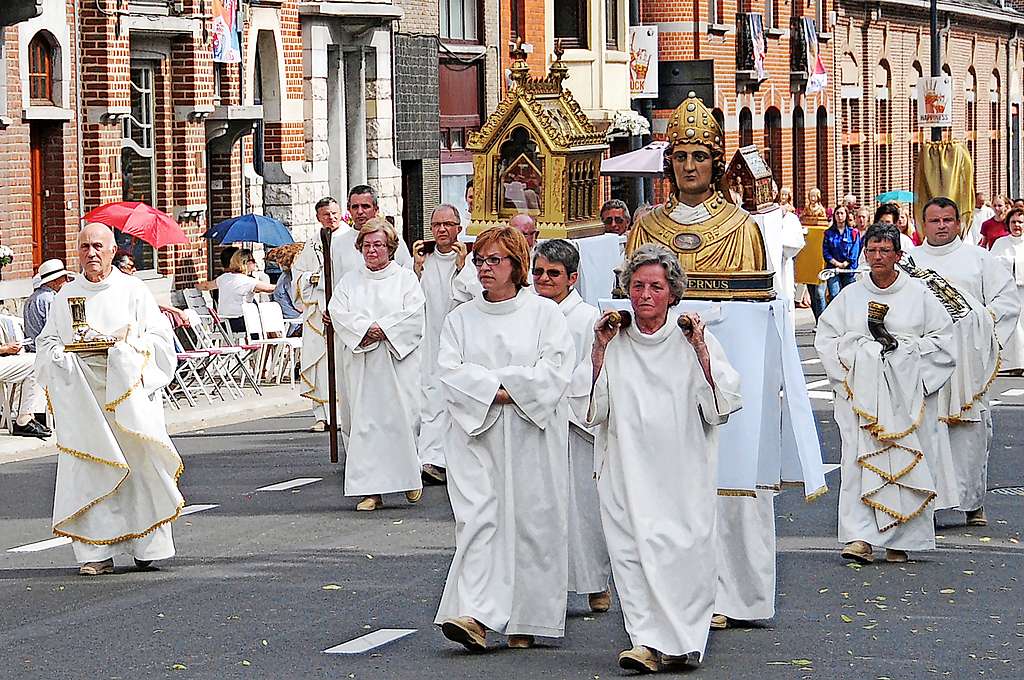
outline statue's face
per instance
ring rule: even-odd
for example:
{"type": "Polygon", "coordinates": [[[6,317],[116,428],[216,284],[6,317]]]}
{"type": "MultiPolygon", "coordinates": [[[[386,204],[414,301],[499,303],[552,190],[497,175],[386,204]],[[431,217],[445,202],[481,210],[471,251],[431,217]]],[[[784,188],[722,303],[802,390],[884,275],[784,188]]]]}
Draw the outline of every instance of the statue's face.
{"type": "Polygon", "coordinates": [[[713,170],[713,158],[710,149],[700,144],[679,144],[674,147],[671,158],[672,168],[678,192],[684,196],[694,196],[706,193],[710,190],[712,184],[713,170]]]}

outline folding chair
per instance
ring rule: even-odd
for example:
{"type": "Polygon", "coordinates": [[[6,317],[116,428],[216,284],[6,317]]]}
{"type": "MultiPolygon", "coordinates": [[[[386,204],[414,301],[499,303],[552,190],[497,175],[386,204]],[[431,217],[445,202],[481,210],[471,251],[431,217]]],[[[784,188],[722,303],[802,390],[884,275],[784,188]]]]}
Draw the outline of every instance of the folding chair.
{"type": "MultiPolygon", "coordinates": [[[[247,363],[261,349],[259,345],[245,344],[224,344],[218,343],[209,324],[205,322],[194,307],[183,312],[190,318],[190,327],[196,338],[195,349],[222,357],[211,365],[220,369],[216,372],[233,396],[242,397],[241,386],[247,383],[261,396],[262,392],[247,363]],[[241,385],[234,375],[236,371],[241,375],[241,385]]],[[[207,308],[215,326],[220,321],[216,314],[207,308]]]]}
{"type": "Polygon", "coordinates": [[[289,383],[295,384],[295,371],[298,354],[301,350],[301,338],[295,337],[287,337],[287,327],[280,304],[275,301],[258,303],[258,307],[261,325],[265,336],[274,342],[274,346],[278,350],[275,354],[275,367],[276,383],[280,385],[286,370],[289,383]]]}

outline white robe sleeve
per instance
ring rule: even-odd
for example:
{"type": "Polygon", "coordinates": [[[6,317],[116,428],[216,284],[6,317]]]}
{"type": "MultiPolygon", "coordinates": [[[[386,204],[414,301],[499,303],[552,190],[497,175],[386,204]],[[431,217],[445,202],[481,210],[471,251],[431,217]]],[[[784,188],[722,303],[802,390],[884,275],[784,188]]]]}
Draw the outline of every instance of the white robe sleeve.
{"type": "Polygon", "coordinates": [[[482,289],[476,274],[476,269],[469,260],[471,256],[467,256],[467,262],[462,269],[456,276],[453,282],[452,289],[453,303],[456,305],[469,301],[481,293],[482,289]]]}
{"type": "Polygon", "coordinates": [[[146,290],[136,298],[135,322],[130,326],[127,339],[122,343],[117,343],[108,353],[108,374],[123,368],[127,375],[133,379],[140,375],[140,386],[150,395],[171,383],[177,364],[177,356],[175,351],[173,331],[169,321],[160,310],[153,296],[146,290]],[[123,367],[118,365],[121,361],[127,362],[123,367]]]}
{"type": "Polygon", "coordinates": [[[983,274],[983,303],[994,316],[996,331],[1001,347],[1005,347],[1015,330],[1021,311],[1021,303],[1013,277],[1001,262],[996,258],[990,257],[982,268],[983,274]]]}
{"type": "Polygon", "coordinates": [[[440,339],[438,361],[441,382],[444,386],[447,405],[454,422],[471,436],[477,436],[486,430],[495,421],[500,405],[494,405],[493,401],[501,382],[494,371],[481,365],[464,361],[465,338],[461,328],[456,330],[451,314],[444,322],[440,339]]]}
{"type": "MultiPolygon", "coordinates": [[[[589,427],[606,423],[610,414],[610,398],[606,364],[602,369],[592,387],[587,411],[583,422],[589,427]]],[[[606,348],[606,361],[608,350],[606,348]]]]}
{"type": "Polygon", "coordinates": [[[360,278],[358,274],[344,277],[332,295],[328,308],[333,328],[338,337],[348,350],[354,353],[369,350],[376,347],[377,343],[373,343],[367,347],[360,349],[359,345],[374,321],[366,312],[356,306],[354,302],[359,293],[360,278]]]}
{"type": "MultiPolygon", "coordinates": [[[[536,331],[540,333],[538,357],[532,366],[509,366],[494,370],[495,374],[522,415],[543,430],[555,414],[559,402],[565,394],[570,382],[575,365],[575,349],[564,316],[552,303],[550,311],[538,319],[536,331]]],[[[535,329],[523,329],[527,333],[535,329]]]]}
{"type": "Polygon", "coordinates": [[[828,379],[833,389],[840,393],[844,393],[842,387],[845,383],[850,366],[858,348],[861,344],[872,341],[872,338],[861,333],[846,331],[844,301],[842,296],[837,296],[826,308],[818,319],[815,335],[814,345],[828,379]]]}
{"type": "Polygon", "coordinates": [[[405,358],[420,345],[424,337],[425,321],[425,297],[419,284],[413,274],[407,278],[403,277],[403,299],[401,308],[376,320],[376,322],[385,334],[390,350],[400,360],[405,358]]]}

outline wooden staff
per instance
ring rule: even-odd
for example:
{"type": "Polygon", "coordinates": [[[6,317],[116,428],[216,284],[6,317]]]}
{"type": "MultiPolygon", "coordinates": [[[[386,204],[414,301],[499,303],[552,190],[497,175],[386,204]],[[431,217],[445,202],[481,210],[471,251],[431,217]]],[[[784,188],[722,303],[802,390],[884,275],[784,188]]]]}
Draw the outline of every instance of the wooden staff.
{"type": "MultiPolygon", "coordinates": [[[[325,332],[328,386],[328,423],[330,462],[338,463],[337,394],[335,372],[334,335],[332,322],[324,325],[325,332]]],[[[329,228],[323,227],[320,233],[323,257],[323,270],[325,293],[325,302],[329,305],[333,291],[331,252],[331,240],[334,233],[329,228]]]]}

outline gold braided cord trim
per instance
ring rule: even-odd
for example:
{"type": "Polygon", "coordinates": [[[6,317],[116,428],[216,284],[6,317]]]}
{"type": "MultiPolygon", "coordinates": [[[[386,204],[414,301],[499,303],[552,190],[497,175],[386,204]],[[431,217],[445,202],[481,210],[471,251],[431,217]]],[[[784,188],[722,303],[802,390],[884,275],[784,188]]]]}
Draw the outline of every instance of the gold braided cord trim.
{"type": "Polygon", "coordinates": [[[121,463],[108,460],[102,458],[79,450],[70,448],[57,443],[56,446],[60,452],[86,461],[98,463],[118,469],[129,469],[128,465],[121,463]]]}
{"type": "Polygon", "coordinates": [[[923,452],[903,446],[897,445],[890,445],[885,448],[875,452],[868,454],[857,459],[858,465],[873,472],[883,479],[890,483],[895,483],[918,465],[923,458],[923,452]],[[897,473],[893,474],[884,471],[874,466],[867,462],[868,458],[886,453],[893,448],[904,450],[913,455],[913,461],[897,473]]]}
{"type": "Polygon", "coordinates": [[[139,352],[144,357],[142,366],[137,380],[128,388],[126,392],[119,397],[104,406],[104,410],[113,413],[119,405],[129,398],[134,391],[142,384],[144,372],[152,357],[152,353],[148,351],[139,352]]]}
{"type": "Polygon", "coordinates": [[[881,533],[889,530],[900,524],[904,524],[912,520],[922,514],[927,507],[938,495],[934,492],[928,492],[927,497],[916,511],[908,515],[904,515],[881,504],[866,497],[861,498],[862,502],[872,508],[880,511],[891,517],[896,521],[884,527],[878,528],[881,533]]]}
{"type": "Polygon", "coordinates": [[[313,394],[317,387],[312,383],[300,372],[299,376],[302,381],[309,389],[307,392],[300,393],[300,396],[304,397],[322,405],[328,403],[327,400],[320,399],[313,394]]]}
{"type": "Polygon", "coordinates": [[[727,497],[749,497],[756,498],[756,492],[751,490],[731,489],[718,489],[717,494],[718,496],[727,497]]]}
{"type": "Polygon", "coordinates": [[[44,392],[46,401],[46,408],[50,415],[54,415],[54,411],[48,388],[44,388],[44,392]]]}
{"type": "Polygon", "coordinates": [[[115,420],[114,424],[117,429],[128,435],[133,436],[143,441],[151,443],[160,447],[178,459],[178,466],[173,477],[176,484],[182,474],[184,469],[183,462],[180,456],[171,444],[161,440],[131,429],[125,427],[115,420]]]}
{"type": "MultiPolygon", "coordinates": [[[[986,394],[997,377],[1002,365],[1002,353],[997,351],[997,359],[994,370],[991,375],[982,388],[981,391],[974,395],[969,403],[962,408],[959,415],[961,416],[973,408],[974,404],[986,394]]],[[[959,416],[943,416],[938,419],[948,424],[958,424],[964,422],[959,416]]]]}
{"type": "Polygon", "coordinates": [[[760,490],[777,492],[781,492],[782,487],[781,482],[776,484],[756,484],[755,487],[756,490],[760,490]]]}
{"type": "Polygon", "coordinates": [[[829,492],[829,488],[826,484],[809,494],[805,494],[805,502],[810,503],[815,501],[829,492]]]}
{"type": "Polygon", "coordinates": [[[173,515],[164,519],[160,520],[140,533],[132,533],[126,534],[110,539],[104,539],[96,540],[83,537],[58,529],[56,524],[53,529],[53,533],[58,536],[64,536],[83,543],[93,545],[110,545],[143,538],[162,526],[178,519],[185,504],[184,499],[178,505],[173,515]]]}
{"type": "Polygon", "coordinates": [[[127,480],[130,475],[130,470],[126,467],[123,475],[112,489],[108,492],[94,499],[67,517],[53,524],[53,531],[55,535],[61,535],[59,532],[59,527],[76,519],[87,512],[93,507],[99,503],[111,497],[117,493],[123,483],[127,480]]]}
{"type": "Polygon", "coordinates": [[[851,403],[852,410],[859,416],[869,421],[868,423],[859,427],[870,433],[873,437],[882,441],[888,441],[902,438],[907,436],[917,430],[923,420],[925,409],[925,405],[923,401],[918,414],[914,421],[909,428],[901,432],[887,432],[881,427],[877,425],[877,416],[866,412],[858,408],[851,403]]]}

